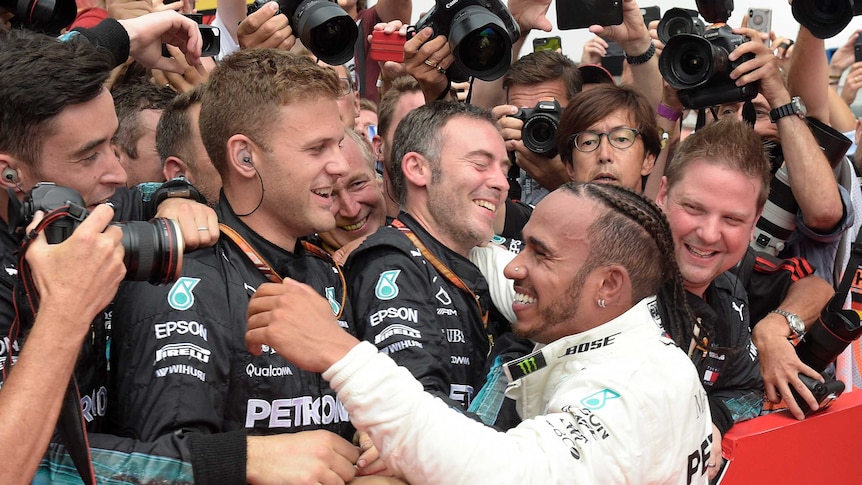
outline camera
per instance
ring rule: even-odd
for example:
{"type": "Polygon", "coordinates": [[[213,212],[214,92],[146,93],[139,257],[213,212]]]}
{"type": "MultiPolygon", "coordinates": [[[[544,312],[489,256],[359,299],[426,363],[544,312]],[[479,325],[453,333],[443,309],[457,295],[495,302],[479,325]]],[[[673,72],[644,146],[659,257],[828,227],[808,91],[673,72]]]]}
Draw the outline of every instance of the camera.
{"type": "Polygon", "coordinates": [[[724,25],[731,16],[734,6],[733,0],[696,0],[697,9],[706,21],[712,24],[720,23],[724,25]]]}
{"type": "MultiPolygon", "coordinates": [[[[751,246],[756,250],[776,255],[785,248],[785,243],[797,226],[797,217],[799,206],[792,192],[782,150],[776,142],[765,142],[767,152],[773,167],[778,167],[771,181],[769,195],[761,216],[757,221],[751,246]]],[[[852,144],[851,140],[832,127],[812,117],[806,117],[807,124],[825,157],[833,169],[843,160],[847,151],[852,144]]]]}
{"type": "Polygon", "coordinates": [[[816,37],[823,39],[830,38],[841,32],[850,22],[853,16],[862,15],[862,0],[832,0],[828,1],[818,0],[797,0],[792,3],[792,15],[799,24],[805,27],[816,37]]]}
{"type": "MultiPolygon", "coordinates": [[[[818,320],[802,338],[796,349],[797,355],[802,362],[821,373],[842,353],[847,346],[862,335],[862,326],[859,315],[856,311],[840,309],[836,310],[830,308],[835,300],[835,296],[829,305],[821,314],[818,320]]],[[[821,410],[826,407],[843,392],[845,387],[843,383],[832,378],[822,383],[800,373],[799,377],[812,393],[818,402],[821,410]]],[[[811,413],[810,408],[795,390],[791,387],[792,395],[806,416],[811,413]]],[[[847,270],[855,273],[857,269],[848,266],[847,270]]]]}
{"type": "MultiPolygon", "coordinates": [[[[353,57],[355,45],[358,35],[358,28],[355,22],[338,4],[328,0],[278,0],[279,12],[287,16],[291,27],[294,33],[309,50],[319,59],[330,65],[340,65],[346,63],[353,57]]],[[[255,0],[247,9],[247,15],[254,13],[266,4],[269,0],[255,0]]]]}
{"type": "MultiPolygon", "coordinates": [[[[799,372],[798,376],[815,398],[819,406],[818,410],[822,410],[829,406],[844,390],[845,386],[843,382],[832,379],[828,379],[824,382],[813,379],[799,372]]],[[[813,412],[807,403],[796,390],[792,385],[790,387],[793,397],[806,417],[813,412]]]]}
{"type": "Polygon", "coordinates": [[[657,33],[661,41],[666,44],[671,37],[680,34],[686,34],[703,35],[705,29],[705,25],[696,10],[680,8],[670,8],[661,19],[657,27],[657,33]]]}
{"type": "Polygon", "coordinates": [[[553,99],[540,100],[534,108],[521,108],[512,117],[519,119],[524,122],[522,129],[522,140],[526,148],[538,155],[548,158],[554,158],[558,152],[556,141],[556,132],[560,122],[561,116],[563,110],[557,100],[553,99]]]}
{"type": "Polygon", "coordinates": [[[75,0],[0,0],[0,7],[5,9],[14,14],[12,21],[13,26],[21,26],[31,30],[42,32],[55,36],[60,34],[61,30],[69,25],[74,21],[77,14],[77,6],[75,0]]]}
{"type": "Polygon", "coordinates": [[[753,54],[747,54],[732,62],[728,59],[728,54],[748,40],[745,36],[734,34],[728,25],[723,26],[707,29],[702,36],[694,34],[676,34],[669,39],[659,59],[659,69],[666,82],[672,87],[678,90],[679,99],[686,108],[697,109],[704,108],[725,103],[752,100],[757,94],[758,90],[755,82],[739,87],[729,77],[729,73],[741,64],[753,58],[753,54]]]}
{"type": "MultiPolygon", "coordinates": [[[[177,279],[181,269],[184,245],[180,229],[176,221],[163,218],[157,218],[150,222],[134,221],[111,224],[119,226],[122,231],[122,244],[125,251],[124,262],[127,272],[124,280],[133,281],[148,281],[153,284],[166,284],[177,279]]],[[[10,193],[9,219],[10,231],[25,228],[32,220],[36,211],[41,210],[48,213],[57,209],[68,208],[68,213],[47,225],[44,230],[48,243],[55,244],[64,241],[73,233],[75,229],[89,214],[82,197],[74,190],[48,182],[40,182],[26,196],[20,203],[14,193],[10,193]]]]}
{"type": "MultiPolygon", "coordinates": [[[[182,14],[182,15],[196,22],[202,39],[201,57],[210,57],[217,56],[220,52],[220,28],[203,23],[203,15],[195,13],[182,14]]],[[[170,55],[166,55],[163,48],[163,57],[171,57],[170,55]]]]}
{"type": "Polygon", "coordinates": [[[516,22],[504,4],[499,0],[436,0],[435,4],[408,32],[408,39],[416,32],[430,26],[436,35],[446,36],[452,49],[455,70],[449,72],[450,79],[463,80],[463,76],[470,76],[487,81],[493,81],[503,76],[510,67],[512,55],[512,45],[520,38],[520,30],[516,22]]]}

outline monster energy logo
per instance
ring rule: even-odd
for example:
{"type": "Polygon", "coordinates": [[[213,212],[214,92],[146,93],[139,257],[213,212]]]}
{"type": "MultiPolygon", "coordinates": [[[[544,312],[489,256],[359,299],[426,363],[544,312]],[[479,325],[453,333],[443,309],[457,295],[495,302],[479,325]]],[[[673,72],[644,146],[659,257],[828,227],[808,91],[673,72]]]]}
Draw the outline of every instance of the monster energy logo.
{"type": "Polygon", "coordinates": [[[530,357],[522,361],[517,364],[523,374],[528,374],[539,369],[536,362],[535,357],[530,357]]]}
{"type": "Polygon", "coordinates": [[[518,379],[545,367],[546,363],[544,355],[540,352],[526,356],[524,358],[510,362],[505,365],[505,370],[510,380],[518,379]]]}

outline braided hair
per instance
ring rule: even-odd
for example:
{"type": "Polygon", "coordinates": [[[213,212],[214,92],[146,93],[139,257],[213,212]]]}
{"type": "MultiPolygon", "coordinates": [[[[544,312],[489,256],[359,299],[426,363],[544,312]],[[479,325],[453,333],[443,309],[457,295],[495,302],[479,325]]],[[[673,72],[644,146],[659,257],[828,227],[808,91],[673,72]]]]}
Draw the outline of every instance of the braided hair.
{"type": "MultiPolygon", "coordinates": [[[[592,199],[611,209],[596,219],[589,229],[589,236],[591,251],[587,264],[596,267],[612,263],[621,264],[629,271],[632,282],[632,297],[636,301],[656,293],[663,302],[666,310],[663,320],[665,330],[678,346],[685,348],[693,339],[695,326],[702,326],[688,305],[682,277],[675,258],[674,245],[669,225],[665,215],[655,203],[627,188],[608,184],[584,184],[569,182],[562,187],[576,196],[592,199]]],[[[712,328],[701,328],[700,335],[712,340],[712,328]]]]}

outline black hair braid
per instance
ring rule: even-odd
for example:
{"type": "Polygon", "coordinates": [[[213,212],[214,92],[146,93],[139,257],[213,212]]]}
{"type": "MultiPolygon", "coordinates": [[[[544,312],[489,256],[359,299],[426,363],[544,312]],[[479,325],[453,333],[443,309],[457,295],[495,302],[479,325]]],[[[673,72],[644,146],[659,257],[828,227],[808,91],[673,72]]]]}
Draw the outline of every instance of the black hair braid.
{"type": "Polygon", "coordinates": [[[648,199],[624,187],[609,185],[590,184],[587,191],[638,224],[652,237],[663,258],[660,262],[662,269],[662,283],[657,294],[664,302],[667,310],[666,321],[662,325],[678,346],[685,349],[693,339],[695,326],[701,326],[701,334],[711,340],[713,330],[702,327],[688,304],[682,276],[675,258],[674,244],[667,218],[661,209],[648,199]]]}

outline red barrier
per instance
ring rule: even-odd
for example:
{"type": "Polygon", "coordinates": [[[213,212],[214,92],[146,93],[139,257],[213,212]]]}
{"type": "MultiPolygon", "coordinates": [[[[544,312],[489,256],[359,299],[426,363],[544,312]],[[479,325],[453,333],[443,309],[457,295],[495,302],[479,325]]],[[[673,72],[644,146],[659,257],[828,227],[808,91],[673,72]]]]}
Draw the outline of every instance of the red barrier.
{"type": "Polygon", "coordinates": [[[724,437],[722,443],[723,456],[728,462],[718,483],[725,485],[771,484],[791,485],[795,484],[852,485],[862,484],[862,390],[842,394],[827,410],[808,417],[803,421],[798,421],[785,411],[764,416],[749,421],[736,424],[724,437]]]}

